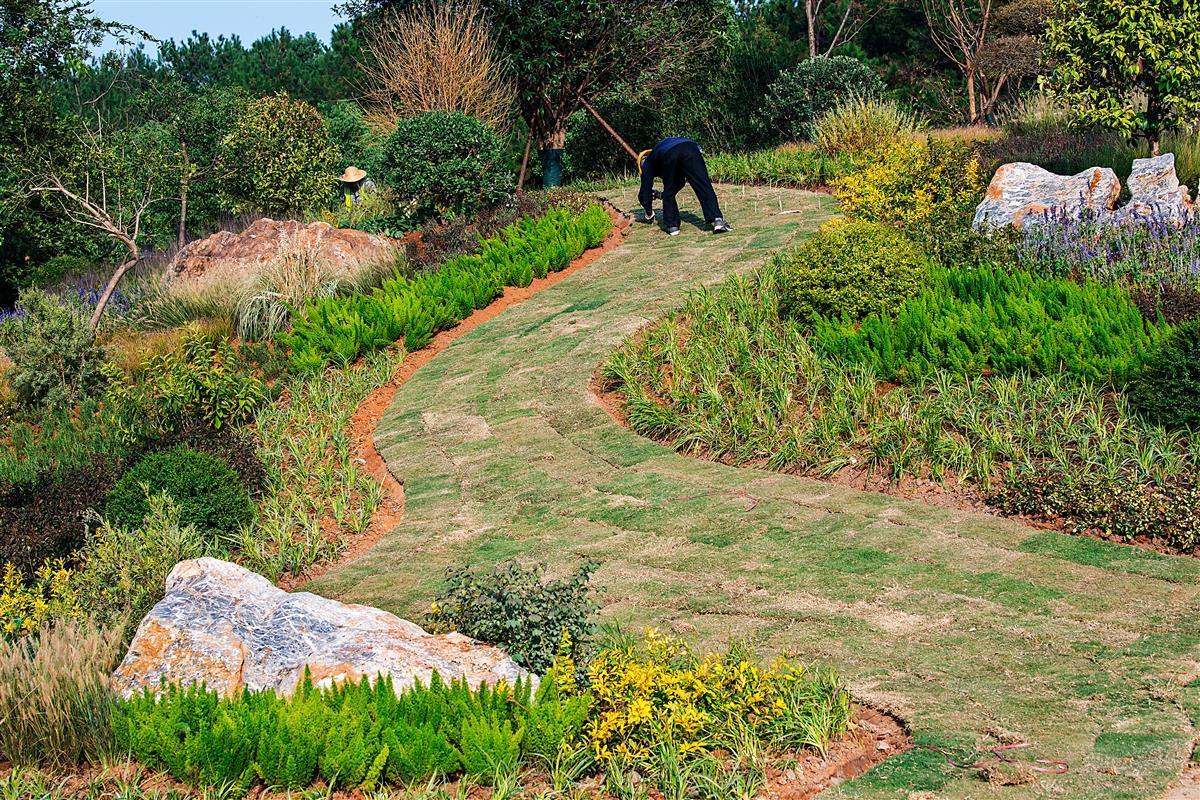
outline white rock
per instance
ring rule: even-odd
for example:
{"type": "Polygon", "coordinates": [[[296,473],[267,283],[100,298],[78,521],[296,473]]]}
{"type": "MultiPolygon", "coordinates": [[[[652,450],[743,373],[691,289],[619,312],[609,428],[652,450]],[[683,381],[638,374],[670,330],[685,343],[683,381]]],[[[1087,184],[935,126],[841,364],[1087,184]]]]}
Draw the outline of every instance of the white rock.
{"type": "Polygon", "coordinates": [[[417,625],[376,608],[344,604],[306,592],[286,593],[263,577],[237,565],[210,557],[180,562],[166,579],[166,595],[140,623],[127,655],[112,677],[113,688],[125,697],[147,688],[157,690],[163,681],[186,685],[200,682],[226,696],[245,688],[256,690],[270,688],[285,695],[293,691],[308,666],[315,684],[324,686],[368,676],[390,675],[398,691],[418,680],[427,682],[435,670],[446,680],[464,678],[473,686],[529,676],[501,650],[456,633],[433,636],[417,625]]]}
{"type": "Polygon", "coordinates": [[[1026,161],[1001,165],[990,183],[984,201],[978,206],[973,223],[975,228],[1012,226],[1021,227],[1028,221],[1037,221],[1046,213],[1063,213],[1072,217],[1080,217],[1086,209],[1103,219],[1115,209],[1120,195],[1121,186],[1116,174],[1109,168],[1091,168],[1073,176],[1061,176],[1026,161]]]}
{"type": "Polygon", "coordinates": [[[1188,187],[1180,184],[1176,171],[1174,154],[1169,153],[1153,158],[1135,159],[1128,182],[1131,200],[1117,212],[1117,221],[1124,222],[1152,216],[1174,222],[1184,222],[1194,214],[1193,202],[1189,194],[1188,187]]]}

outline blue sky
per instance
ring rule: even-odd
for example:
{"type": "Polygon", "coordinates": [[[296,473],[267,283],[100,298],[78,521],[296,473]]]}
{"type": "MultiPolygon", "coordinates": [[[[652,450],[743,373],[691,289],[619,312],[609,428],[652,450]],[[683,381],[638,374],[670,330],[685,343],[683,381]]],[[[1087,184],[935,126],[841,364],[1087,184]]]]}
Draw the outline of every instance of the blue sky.
{"type": "MultiPolygon", "coordinates": [[[[339,0],[94,0],[93,7],[97,16],[103,19],[131,24],[160,39],[184,39],[193,31],[206,32],[212,36],[237,34],[247,44],[276,28],[285,27],[297,34],[311,31],[327,42],[332,28],[340,19],[331,7],[339,0]]],[[[155,44],[147,42],[147,52],[156,53],[155,44]]]]}

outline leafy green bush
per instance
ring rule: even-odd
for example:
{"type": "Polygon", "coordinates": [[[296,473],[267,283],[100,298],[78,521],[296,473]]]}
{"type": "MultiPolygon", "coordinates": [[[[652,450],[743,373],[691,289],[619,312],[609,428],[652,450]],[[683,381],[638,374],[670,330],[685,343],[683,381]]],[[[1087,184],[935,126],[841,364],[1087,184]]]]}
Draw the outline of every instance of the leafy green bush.
{"type": "Polygon", "coordinates": [[[192,421],[201,420],[216,430],[246,423],[268,399],[267,389],[263,382],[253,375],[227,340],[212,341],[199,336],[186,338],[181,350],[168,352],[150,359],[145,368],[146,380],[135,380],[112,365],[105,366],[110,381],[104,396],[103,408],[106,421],[127,444],[140,444],[176,433],[192,421]]]}
{"type": "Polygon", "coordinates": [[[336,185],[336,166],[339,160],[339,152],[331,140],[328,126],[318,110],[304,101],[291,99],[284,93],[248,102],[220,144],[220,160],[226,175],[224,187],[238,211],[261,211],[273,213],[313,210],[329,203],[336,185]]]}
{"type": "Polygon", "coordinates": [[[594,203],[577,215],[563,206],[552,206],[542,218],[521,220],[503,229],[499,234],[482,242],[478,252],[457,256],[437,270],[410,277],[395,276],[368,295],[320,298],[308,303],[302,317],[293,317],[293,331],[279,338],[292,349],[292,365],[301,372],[319,369],[329,362],[348,365],[361,355],[402,340],[409,352],[426,346],[437,332],[449,328],[473,312],[490,304],[506,286],[527,286],[535,279],[564,268],[578,255],[601,242],[611,229],[611,220],[603,207],[594,203]]]}
{"type": "Polygon", "coordinates": [[[180,446],[169,450],[147,455],[120,478],[106,497],[104,509],[105,517],[118,526],[139,527],[150,510],[148,491],[152,495],[164,493],[170,496],[179,508],[181,524],[193,526],[203,532],[233,534],[254,518],[254,507],[249,492],[237,473],[220,458],[185,446],[180,446]]]}
{"type": "Polygon", "coordinates": [[[447,586],[438,596],[427,618],[435,629],[455,630],[502,648],[519,664],[539,674],[550,667],[565,635],[575,652],[586,646],[594,630],[591,617],[598,608],[590,595],[589,580],[597,565],[589,562],[564,579],[543,581],[544,564],[525,568],[515,561],[502,561],[489,572],[476,572],[467,567],[453,568],[447,571],[447,586]]]}
{"type": "Polygon", "coordinates": [[[895,314],[904,301],[925,286],[929,264],[920,248],[894,227],[870,222],[838,222],[824,227],[794,250],[778,255],[772,260],[770,268],[777,271],[781,314],[808,326],[822,317],[834,317],[857,321],[876,313],[895,314]]]}
{"type": "Polygon", "coordinates": [[[943,370],[955,375],[1010,375],[1020,372],[1048,374],[1064,371],[1090,380],[1122,385],[1137,372],[1145,358],[1166,335],[1168,328],[1146,322],[1124,288],[1093,283],[1081,284],[1066,280],[1034,278],[1029,273],[990,268],[971,270],[938,270],[929,289],[904,303],[897,314],[875,314],[857,326],[853,320],[829,319],[816,325],[816,340],[821,351],[848,363],[868,365],[884,380],[908,380],[943,370]]]}
{"type": "Polygon", "coordinates": [[[417,218],[448,217],[474,213],[509,196],[515,188],[513,172],[499,136],[485,123],[460,112],[431,111],[400,120],[396,128],[384,144],[382,164],[384,181],[395,191],[399,202],[413,201],[417,218]]]}
{"type": "Polygon", "coordinates": [[[158,699],[149,691],[120,705],[112,723],[118,746],[152,767],[164,769],[177,779],[199,786],[231,785],[245,791],[256,782],[289,789],[305,788],[319,776],[331,786],[369,791],[384,783],[411,783],[464,770],[487,780],[518,763],[526,713],[537,706],[527,683],[483,685],[473,691],[463,680],[445,684],[435,672],[428,686],[418,682],[398,693],[388,677],[316,690],[307,676],[290,699],[269,691],[244,693],[224,699],[200,686],[169,687],[158,699]]]}
{"type": "Polygon", "coordinates": [[[1178,326],[1147,359],[1144,370],[1134,380],[1129,393],[1131,401],[1143,415],[1170,428],[1200,430],[1200,319],[1194,319],[1178,326]]]}
{"type": "MultiPolygon", "coordinates": [[[[599,180],[608,176],[631,172],[636,173],[636,166],[628,154],[588,111],[580,109],[568,119],[563,161],[565,173],[575,180],[599,180]]],[[[639,149],[650,147],[664,136],[664,124],[660,108],[650,108],[622,92],[593,102],[595,108],[628,142],[645,143],[639,149]]]]}
{"type": "Polygon", "coordinates": [[[29,405],[65,409],[75,406],[103,382],[102,367],[105,352],[96,343],[84,312],[41,290],[31,289],[23,292],[17,304],[18,314],[0,329],[0,344],[14,365],[6,377],[18,399],[29,405]]]}
{"type": "Polygon", "coordinates": [[[776,141],[797,141],[811,137],[813,123],[826,113],[854,98],[881,99],[885,89],[882,79],[868,66],[855,58],[844,56],[833,56],[807,59],[782,72],[769,89],[762,108],[762,123],[769,137],[776,141]]]}
{"type": "Polygon", "coordinates": [[[368,124],[361,106],[353,101],[342,100],[337,102],[318,104],[330,134],[330,138],[339,156],[333,168],[340,174],[346,167],[355,166],[364,170],[368,176],[375,176],[380,164],[382,147],[382,139],[368,124]]]}

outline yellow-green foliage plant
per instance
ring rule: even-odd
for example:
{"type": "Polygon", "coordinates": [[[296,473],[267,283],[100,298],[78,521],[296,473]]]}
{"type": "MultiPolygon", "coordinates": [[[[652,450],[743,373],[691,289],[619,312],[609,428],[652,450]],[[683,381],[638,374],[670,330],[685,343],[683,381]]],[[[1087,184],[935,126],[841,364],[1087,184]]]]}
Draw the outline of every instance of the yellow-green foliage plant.
{"type": "Polygon", "coordinates": [[[642,639],[618,639],[601,648],[586,669],[594,706],[584,733],[599,762],[649,760],[657,744],[666,739],[675,744],[681,756],[706,754],[717,748],[730,746],[741,733],[738,723],[748,723],[763,746],[807,746],[823,752],[833,738],[851,728],[851,698],[831,671],[807,668],[784,659],[765,666],[739,646],[724,653],[695,654],[683,641],[649,630],[642,639]]]}
{"type": "Polygon", "coordinates": [[[109,675],[122,654],[121,631],[74,620],[41,627],[31,637],[0,644],[0,758],[16,764],[67,767],[87,763],[96,764],[113,752],[111,718],[116,702],[109,685],[109,675]]]}
{"type": "Polygon", "coordinates": [[[836,181],[833,187],[843,213],[850,219],[882,223],[900,227],[924,247],[931,256],[944,263],[960,258],[971,240],[970,227],[974,212],[990,178],[977,153],[967,145],[930,137],[924,140],[912,139],[898,140],[875,152],[873,157],[836,181]]]}
{"type": "Polygon", "coordinates": [[[45,562],[31,575],[26,577],[10,563],[5,563],[0,574],[0,632],[3,640],[10,641],[33,634],[48,620],[79,615],[80,611],[79,601],[72,581],[73,573],[64,561],[45,562]]]}

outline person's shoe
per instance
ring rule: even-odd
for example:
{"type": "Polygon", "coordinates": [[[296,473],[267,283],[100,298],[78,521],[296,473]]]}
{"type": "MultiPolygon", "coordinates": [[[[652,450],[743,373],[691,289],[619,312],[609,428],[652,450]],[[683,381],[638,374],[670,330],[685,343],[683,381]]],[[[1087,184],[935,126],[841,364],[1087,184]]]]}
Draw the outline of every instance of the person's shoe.
{"type": "Polygon", "coordinates": [[[718,218],[714,220],[712,229],[714,233],[723,233],[731,231],[730,225],[722,218],[718,218]]]}
{"type": "Polygon", "coordinates": [[[680,235],[680,229],[677,227],[672,227],[667,230],[667,233],[671,236],[676,236],[680,235]]]}

